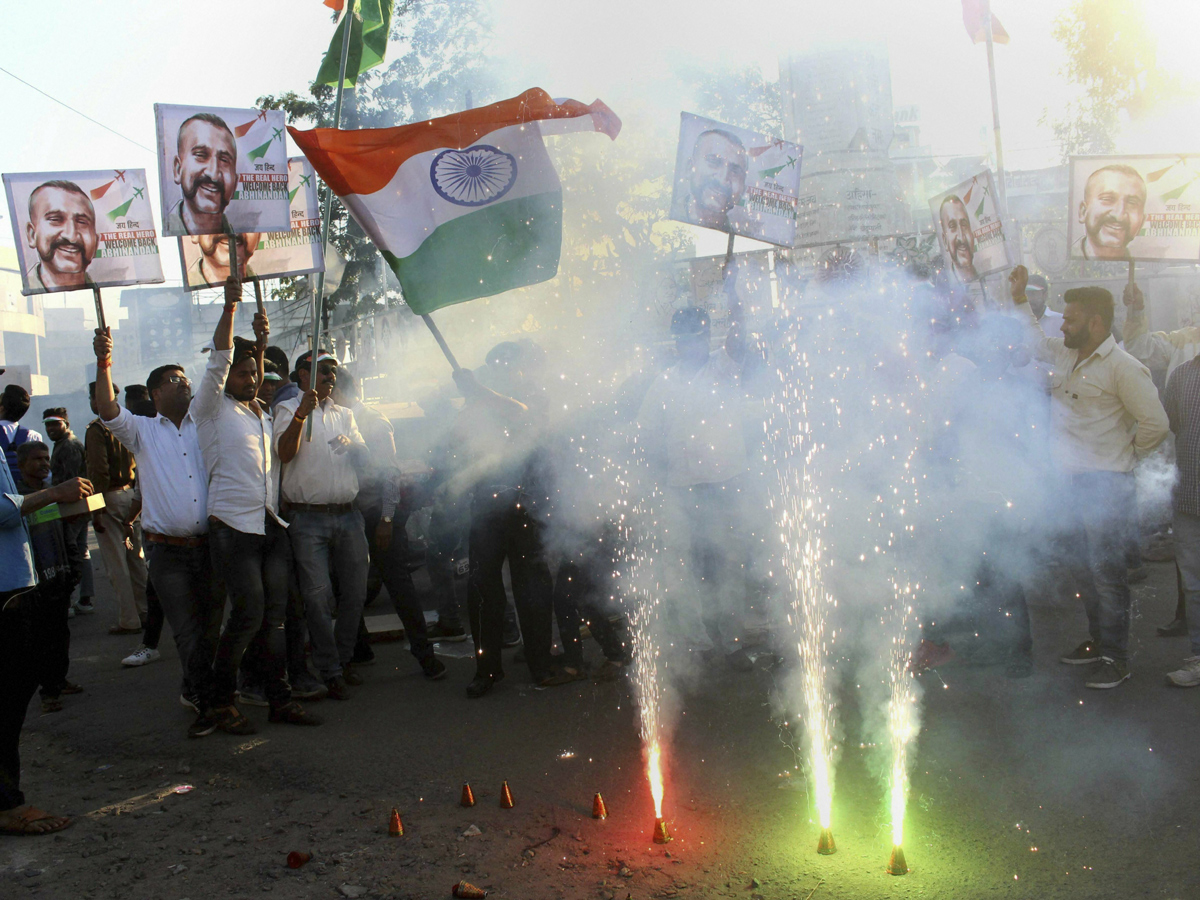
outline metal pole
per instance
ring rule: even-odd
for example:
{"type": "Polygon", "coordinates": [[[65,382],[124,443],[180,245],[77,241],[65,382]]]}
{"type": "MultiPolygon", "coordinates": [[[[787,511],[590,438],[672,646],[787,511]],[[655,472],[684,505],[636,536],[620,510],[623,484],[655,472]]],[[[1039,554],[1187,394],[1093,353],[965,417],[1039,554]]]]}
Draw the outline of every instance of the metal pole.
{"type": "Polygon", "coordinates": [[[1002,220],[1008,216],[1007,208],[1001,130],[998,108],[997,88],[994,61],[994,54],[992,17],[990,5],[990,0],[984,0],[985,24],[985,30],[994,134],[997,160],[999,197],[1001,208],[1001,216],[1002,220]]]}
{"type": "MultiPolygon", "coordinates": [[[[343,20],[344,28],[335,103],[333,128],[338,128],[340,124],[347,60],[354,13],[355,0],[347,0],[343,20]]],[[[323,303],[324,269],[318,274],[316,289],[313,300],[312,326],[310,348],[310,389],[313,385],[316,372],[321,323],[321,314],[323,303]]],[[[328,241],[332,208],[332,191],[326,183],[327,191],[324,203],[321,236],[322,260],[324,259],[328,241]]],[[[312,432],[312,422],[311,417],[306,424],[306,440],[311,442],[312,432]]]]}

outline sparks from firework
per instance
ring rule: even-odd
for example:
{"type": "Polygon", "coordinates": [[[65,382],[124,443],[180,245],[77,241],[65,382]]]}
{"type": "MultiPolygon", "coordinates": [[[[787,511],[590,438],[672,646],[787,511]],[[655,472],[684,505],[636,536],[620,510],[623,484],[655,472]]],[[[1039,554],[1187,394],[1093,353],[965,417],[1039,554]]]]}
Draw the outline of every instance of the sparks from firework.
{"type": "Polygon", "coordinates": [[[892,758],[891,762],[889,792],[893,847],[903,846],[904,824],[909,782],[908,775],[910,746],[917,732],[916,697],[913,688],[913,677],[909,663],[911,652],[908,630],[913,610],[911,603],[915,587],[892,580],[894,602],[892,613],[895,628],[889,659],[888,733],[892,758]]]}

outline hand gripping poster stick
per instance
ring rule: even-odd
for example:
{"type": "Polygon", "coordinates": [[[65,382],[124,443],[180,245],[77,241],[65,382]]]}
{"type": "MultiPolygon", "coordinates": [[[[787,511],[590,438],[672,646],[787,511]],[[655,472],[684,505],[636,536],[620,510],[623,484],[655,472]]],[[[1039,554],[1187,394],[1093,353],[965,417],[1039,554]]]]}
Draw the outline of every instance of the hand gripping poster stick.
{"type": "MultiPolygon", "coordinates": [[[[343,100],[344,86],[351,30],[352,30],[355,0],[347,0],[343,20],[345,24],[339,64],[339,74],[336,93],[333,129],[339,128],[343,100]]],[[[323,267],[317,276],[313,301],[310,352],[310,387],[315,379],[320,334],[321,316],[325,273],[323,267]]],[[[326,184],[326,196],[324,201],[321,234],[322,261],[327,248],[332,210],[333,191],[326,184]]],[[[311,442],[312,436],[312,417],[306,421],[305,440],[311,442]]]]}

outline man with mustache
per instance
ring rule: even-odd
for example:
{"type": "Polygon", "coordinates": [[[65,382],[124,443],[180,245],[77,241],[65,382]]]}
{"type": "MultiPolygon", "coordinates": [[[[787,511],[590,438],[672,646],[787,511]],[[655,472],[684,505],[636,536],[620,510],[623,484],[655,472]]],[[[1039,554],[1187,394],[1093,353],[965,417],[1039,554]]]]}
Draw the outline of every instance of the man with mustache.
{"type": "MultiPolygon", "coordinates": [[[[187,267],[186,277],[189,286],[222,287],[230,274],[229,235],[199,235],[190,239],[199,250],[197,255],[194,250],[186,254],[192,258],[187,267]]],[[[237,240],[238,280],[243,281],[257,276],[249,265],[250,257],[255,253],[261,237],[260,233],[246,233],[232,236],[237,240]]]]}
{"type": "Polygon", "coordinates": [[[1080,250],[1085,259],[1108,260],[1125,260],[1129,258],[1128,245],[1139,233],[1145,220],[1146,186],[1142,176],[1129,165],[1114,164],[1099,168],[1090,175],[1085,186],[1084,197],[1079,207],[1078,220],[1085,228],[1086,234],[1080,240],[1080,250]]]}
{"type": "Polygon", "coordinates": [[[26,226],[26,239],[29,248],[37,253],[38,262],[28,275],[30,287],[35,291],[55,291],[88,288],[94,285],[86,270],[96,253],[98,244],[94,206],[85,192],[72,181],[52,180],[39,185],[30,195],[28,203],[29,221],[26,226]]]}
{"type": "Polygon", "coordinates": [[[233,133],[221,118],[211,113],[197,113],[183,122],[178,132],[177,151],[173,164],[173,181],[180,186],[183,197],[169,212],[166,233],[173,234],[207,235],[233,233],[224,213],[237,187],[237,146],[233,133]]]}
{"type": "Polygon", "coordinates": [[[695,142],[690,163],[689,192],[685,219],[695,224],[724,231],[730,231],[729,212],[739,204],[745,189],[748,165],[746,151],[740,139],[728,131],[712,129],[702,133],[695,142]]]}
{"type": "Polygon", "coordinates": [[[976,280],[977,276],[973,261],[975,249],[975,240],[965,205],[959,196],[951,195],[944,199],[939,209],[943,245],[950,258],[951,267],[958,280],[964,283],[976,280]]]}

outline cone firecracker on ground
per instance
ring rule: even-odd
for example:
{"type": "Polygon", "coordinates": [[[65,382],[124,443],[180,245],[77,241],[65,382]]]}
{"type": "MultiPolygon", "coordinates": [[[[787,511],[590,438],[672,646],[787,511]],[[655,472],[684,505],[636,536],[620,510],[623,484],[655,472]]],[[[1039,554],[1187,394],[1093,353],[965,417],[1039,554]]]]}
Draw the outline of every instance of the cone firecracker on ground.
{"type": "Polygon", "coordinates": [[[836,853],[836,845],[830,828],[821,829],[818,845],[817,852],[822,855],[831,855],[836,853]]]}
{"type": "Polygon", "coordinates": [[[595,819],[606,819],[608,816],[606,805],[601,795],[598,791],[593,798],[592,817],[595,819]]]}
{"type": "Polygon", "coordinates": [[[500,807],[506,809],[510,809],[514,807],[514,801],[509,787],[507,781],[504,781],[502,785],[500,796],[500,807]]]}
{"type": "Polygon", "coordinates": [[[469,783],[464,783],[462,787],[462,791],[460,803],[462,807],[473,807],[476,803],[473,792],[469,783]]]}
{"type": "Polygon", "coordinates": [[[454,885],[452,891],[453,897],[458,898],[484,898],[488,895],[486,891],[465,881],[461,881],[454,885]]]}
{"type": "Polygon", "coordinates": [[[909,872],[902,847],[898,846],[894,846],[890,860],[887,869],[888,874],[896,876],[902,876],[909,872]]]}
{"type": "Polygon", "coordinates": [[[311,859],[312,855],[308,853],[296,851],[291,851],[287,857],[287,864],[289,868],[298,869],[311,859]]]}
{"type": "Polygon", "coordinates": [[[664,844],[670,842],[672,839],[668,831],[665,821],[660,818],[656,818],[654,826],[653,837],[653,842],[657,844],[664,844]]]}
{"type": "Polygon", "coordinates": [[[389,826],[389,834],[395,836],[403,836],[404,831],[401,819],[397,808],[393,808],[390,815],[389,826]]]}

